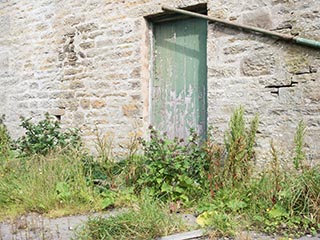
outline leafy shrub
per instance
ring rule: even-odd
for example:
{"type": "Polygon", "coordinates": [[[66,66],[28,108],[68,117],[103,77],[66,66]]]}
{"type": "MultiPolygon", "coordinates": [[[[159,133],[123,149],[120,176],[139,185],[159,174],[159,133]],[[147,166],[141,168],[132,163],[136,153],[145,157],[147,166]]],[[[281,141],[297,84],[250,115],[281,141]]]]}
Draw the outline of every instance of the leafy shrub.
{"type": "Polygon", "coordinates": [[[143,157],[142,164],[146,169],[137,180],[139,189],[146,187],[150,188],[153,195],[165,200],[186,202],[205,191],[210,190],[212,198],[215,191],[224,185],[241,181],[250,175],[254,157],[254,152],[253,148],[255,141],[255,136],[258,125],[258,117],[256,116],[252,121],[248,129],[245,125],[244,112],[243,108],[236,109],[230,121],[230,131],[226,134],[225,143],[225,147],[214,143],[211,131],[206,141],[202,142],[198,135],[191,129],[189,139],[186,140],[174,138],[173,140],[169,139],[165,134],[161,134],[152,127],[150,127],[150,140],[142,140],[143,152],[143,157]]]}
{"type": "Polygon", "coordinates": [[[276,175],[268,169],[256,176],[234,186],[229,185],[219,189],[215,194],[214,198],[206,198],[198,204],[198,213],[200,213],[198,221],[201,226],[211,228],[216,235],[232,235],[236,234],[236,230],[253,230],[265,232],[269,234],[284,234],[291,237],[298,237],[307,234],[314,234],[320,230],[319,208],[320,190],[320,172],[319,166],[309,169],[305,169],[301,172],[290,171],[290,172],[280,169],[276,175]],[[275,177],[279,179],[278,185],[280,187],[275,191],[276,184],[275,177]]]}
{"type": "Polygon", "coordinates": [[[208,235],[214,235],[213,238],[214,239],[219,236],[219,237],[224,236],[234,236],[236,231],[237,224],[233,216],[222,211],[211,210],[205,212],[198,216],[197,221],[198,224],[202,227],[214,227],[214,228],[213,232],[208,235]]]}
{"type": "MultiPolygon", "coordinates": [[[[292,172],[291,174],[287,176],[285,180],[282,184],[282,188],[278,195],[277,204],[281,206],[285,211],[287,215],[285,216],[288,223],[291,223],[291,218],[295,218],[295,221],[299,224],[301,224],[299,230],[304,232],[308,232],[308,229],[317,228],[317,224],[315,223],[320,223],[320,167],[316,166],[311,168],[304,168],[302,173],[296,173],[292,172]]],[[[318,229],[319,231],[320,226],[319,224],[318,229]]]]}
{"type": "Polygon", "coordinates": [[[61,129],[60,123],[47,113],[44,120],[42,120],[37,123],[32,123],[30,117],[29,119],[21,118],[21,125],[25,130],[25,135],[16,141],[16,148],[24,155],[39,154],[46,155],[51,151],[57,148],[66,148],[71,147],[76,148],[80,146],[81,142],[78,129],[67,129],[64,133],[61,129]]]}
{"type": "Polygon", "coordinates": [[[176,201],[181,200],[185,202],[189,201],[191,195],[201,190],[201,185],[204,181],[205,171],[208,168],[206,160],[206,154],[199,143],[199,138],[196,133],[192,131],[190,136],[186,143],[185,143],[183,139],[176,139],[171,140],[164,134],[162,135],[156,131],[153,127],[150,127],[150,141],[142,140],[143,150],[143,164],[146,169],[144,173],[142,173],[138,180],[138,188],[148,187],[153,195],[163,200],[176,201]]]}

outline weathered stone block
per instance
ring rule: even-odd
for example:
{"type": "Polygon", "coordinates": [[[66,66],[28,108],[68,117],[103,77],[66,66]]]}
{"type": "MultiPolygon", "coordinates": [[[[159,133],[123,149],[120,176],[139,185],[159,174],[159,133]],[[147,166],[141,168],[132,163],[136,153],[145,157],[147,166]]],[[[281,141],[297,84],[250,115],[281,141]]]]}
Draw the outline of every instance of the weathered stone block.
{"type": "Polygon", "coordinates": [[[82,72],[82,69],[70,68],[64,70],[64,75],[74,75],[82,72]]]}
{"type": "Polygon", "coordinates": [[[84,23],[86,24],[79,25],[76,27],[78,31],[82,33],[95,31],[96,30],[98,29],[98,25],[94,23],[84,23]]]}
{"type": "Polygon", "coordinates": [[[98,41],[97,42],[96,44],[97,48],[106,47],[104,46],[109,46],[113,45],[114,42],[113,39],[107,39],[98,41]]]}
{"type": "Polygon", "coordinates": [[[84,109],[89,109],[90,107],[90,99],[81,99],[80,102],[80,106],[84,109]]]}
{"type": "Polygon", "coordinates": [[[58,109],[60,108],[56,109],[50,109],[48,112],[49,114],[57,116],[61,116],[65,115],[65,110],[63,109],[58,109]]]}
{"type": "Polygon", "coordinates": [[[85,42],[78,45],[83,49],[87,49],[95,47],[94,46],[94,42],[85,42]]]}
{"type": "Polygon", "coordinates": [[[220,67],[213,68],[209,68],[208,72],[210,77],[219,78],[227,78],[232,77],[236,75],[236,71],[237,69],[229,67],[225,67],[219,66],[220,67]]]}
{"type": "Polygon", "coordinates": [[[286,67],[288,72],[295,74],[299,74],[308,73],[310,72],[310,70],[308,58],[306,54],[300,51],[293,50],[289,50],[291,51],[285,55],[285,61],[286,67]]]}
{"type": "Polygon", "coordinates": [[[78,111],[76,112],[75,112],[73,117],[73,121],[75,125],[80,125],[84,123],[84,118],[85,120],[84,115],[84,113],[78,111]]]}
{"type": "Polygon", "coordinates": [[[8,73],[9,69],[9,53],[7,52],[0,52],[0,75],[3,75],[4,73],[8,73]]]}
{"type": "Polygon", "coordinates": [[[310,82],[309,84],[305,84],[304,87],[304,93],[305,93],[303,97],[304,97],[304,99],[309,101],[309,103],[319,103],[320,101],[320,92],[319,90],[320,86],[319,82],[310,82]]]}
{"type": "Polygon", "coordinates": [[[81,15],[83,16],[79,16],[71,15],[72,16],[68,16],[64,21],[64,24],[72,26],[76,25],[85,21],[85,16],[81,15]]]}
{"type": "Polygon", "coordinates": [[[250,56],[244,58],[241,62],[241,73],[245,76],[251,76],[251,77],[271,74],[276,65],[276,62],[274,58],[272,53],[260,53],[258,54],[254,54],[250,56]]]}
{"type": "Polygon", "coordinates": [[[249,50],[249,47],[245,45],[241,44],[240,46],[240,44],[238,45],[230,46],[223,49],[225,55],[226,53],[226,55],[233,54],[237,54],[245,52],[249,50]]]}
{"type": "Polygon", "coordinates": [[[94,39],[98,36],[100,36],[104,34],[105,33],[101,31],[97,31],[95,32],[90,32],[88,36],[88,38],[93,39],[94,39]]]}
{"type": "Polygon", "coordinates": [[[0,38],[1,38],[8,35],[10,32],[10,28],[11,24],[10,19],[10,15],[2,15],[4,16],[0,16],[0,38]]]}
{"type": "Polygon", "coordinates": [[[127,105],[123,105],[122,108],[123,115],[127,117],[132,117],[137,114],[138,114],[139,110],[138,106],[135,104],[125,104],[127,105]]]}
{"type": "Polygon", "coordinates": [[[138,68],[133,69],[130,75],[131,78],[137,78],[141,77],[141,67],[136,67],[138,68]]]}
{"type": "Polygon", "coordinates": [[[214,10],[210,12],[210,16],[215,18],[222,19],[226,19],[228,16],[228,9],[224,8],[219,8],[221,9],[214,9],[214,10]]]}
{"type": "Polygon", "coordinates": [[[70,89],[81,89],[85,87],[85,85],[80,81],[74,81],[70,83],[69,88],[70,89]]]}
{"type": "Polygon", "coordinates": [[[79,106],[79,104],[77,100],[75,99],[70,99],[65,102],[66,109],[72,112],[73,111],[77,111],[79,106]]]}
{"type": "Polygon", "coordinates": [[[106,106],[106,104],[105,100],[94,100],[90,102],[92,103],[91,104],[92,108],[96,109],[100,109],[106,106]]]}
{"type": "Polygon", "coordinates": [[[271,29],[273,25],[271,16],[268,9],[261,9],[246,13],[245,12],[242,16],[242,22],[243,24],[253,26],[262,28],[267,29],[271,29]]]}
{"type": "Polygon", "coordinates": [[[58,93],[57,97],[61,97],[63,99],[73,99],[74,97],[74,92],[73,91],[69,91],[69,93],[67,90],[66,92],[58,93]]]}

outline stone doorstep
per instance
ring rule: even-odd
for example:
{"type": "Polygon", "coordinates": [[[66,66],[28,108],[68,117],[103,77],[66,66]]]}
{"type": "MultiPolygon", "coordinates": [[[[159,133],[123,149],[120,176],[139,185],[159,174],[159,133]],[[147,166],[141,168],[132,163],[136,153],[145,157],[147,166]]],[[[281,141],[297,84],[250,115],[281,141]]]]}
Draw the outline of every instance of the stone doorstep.
{"type": "Polygon", "coordinates": [[[200,239],[204,239],[205,235],[204,230],[202,229],[198,229],[200,230],[196,230],[182,233],[175,234],[168,236],[159,238],[156,240],[185,240],[200,239]]]}

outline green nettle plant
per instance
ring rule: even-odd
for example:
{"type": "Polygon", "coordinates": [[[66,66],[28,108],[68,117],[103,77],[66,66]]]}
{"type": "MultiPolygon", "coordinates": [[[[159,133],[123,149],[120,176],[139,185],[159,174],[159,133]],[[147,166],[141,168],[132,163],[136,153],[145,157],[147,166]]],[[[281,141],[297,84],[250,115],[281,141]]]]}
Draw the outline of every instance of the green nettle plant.
{"type": "Polygon", "coordinates": [[[37,123],[32,123],[30,117],[29,119],[21,118],[21,125],[25,130],[25,135],[20,138],[16,141],[16,148],[24,155],[40,154],[45,155],[51,151],[58,148],[67,149],[68,147],[77,148],[81,146],[81,141],[78,129],[67,129],[66,131],[62,131],[60,123],[47,113],[45,115],[45,119],[40,121],[37,123]]]}
{"type": "Polygon", "coordinates": [[[171,140],[164,134],[162,135],[150,126],[150,141],[142,140],[143,152],[143,163],[146,168],[145,172],[139,177],[137,189],[138,191],[147,186],[152,194],[163,200],[188,202],[190,200],[190,196],[198,192],[198,194],[202,187],[205,169],[208,169],[206,159],[206,153],[201,150],[201,146],[199,143],[199,138],[193,130],[190,136],[186,143],[181,139],[176,138],[171,140]]]}

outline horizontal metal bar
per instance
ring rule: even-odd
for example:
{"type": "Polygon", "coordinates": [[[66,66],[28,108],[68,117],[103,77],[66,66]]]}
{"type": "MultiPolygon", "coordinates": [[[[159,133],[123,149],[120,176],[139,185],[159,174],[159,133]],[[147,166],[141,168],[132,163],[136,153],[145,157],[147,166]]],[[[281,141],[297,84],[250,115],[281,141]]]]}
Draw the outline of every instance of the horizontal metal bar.
{"type": "Polygon", "coordinates": [[[201,14],[188,11],[180,9],[178,9],[166,6],[162,6],[163,11],[169,11],[186,15],[199,18],[205,19],[209,21],[220,23],[228,26],[252,32],[256,32],[272,37],[286,41],[314,48],[320,49],[320,42],[315,40],[300,38],[285,34],[282,34],[264,29],[261,28],[244,25],[220,19],[201,14]]]}
{"type": "Polygon", "coordinates": [[[307,46],[315,48],[319,48],[320,50],[320,42],[318,41],[316,41],[311,39],[307,39],[299,37],[295,37],[294,40],[296,44],[307,46]]]}

